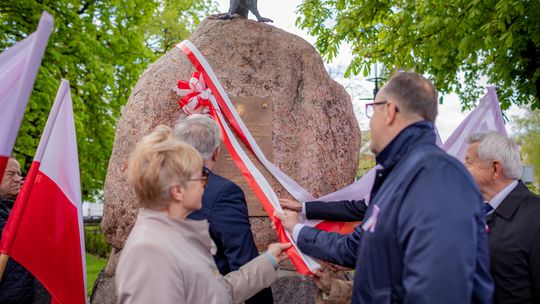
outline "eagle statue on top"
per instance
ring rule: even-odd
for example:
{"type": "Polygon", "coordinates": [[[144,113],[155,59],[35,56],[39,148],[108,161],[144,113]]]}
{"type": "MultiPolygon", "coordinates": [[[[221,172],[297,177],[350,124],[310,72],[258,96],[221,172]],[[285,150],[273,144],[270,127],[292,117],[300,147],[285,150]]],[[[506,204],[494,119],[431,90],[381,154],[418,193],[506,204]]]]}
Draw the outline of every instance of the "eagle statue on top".
{"type": "Polygon", "coordinates": [[[261,16],[258,11],[257,6],[257,0],[230,0],[230,7],[228,13],[224,15],[221,19],[234,19],[239,16],[247,19],[249,11],[250,11],[254,14],[259,22],[273,22],[273,20],[261,16]]]}

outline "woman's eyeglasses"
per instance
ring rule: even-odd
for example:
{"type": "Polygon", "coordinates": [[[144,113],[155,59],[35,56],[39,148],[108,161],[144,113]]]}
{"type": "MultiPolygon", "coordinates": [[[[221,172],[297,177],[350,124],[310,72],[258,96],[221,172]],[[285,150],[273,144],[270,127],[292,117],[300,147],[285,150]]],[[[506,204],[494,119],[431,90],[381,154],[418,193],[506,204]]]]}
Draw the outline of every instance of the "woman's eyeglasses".
{"type": "Polygon", "coordinates": [[[204,188],[207,186],[208,182],[209,170],[205,168],[203,168],[202,173],[202,177],[198,178],[187,179],[189,180],[187,181],[201,181],[202,184],[204,188]]]}

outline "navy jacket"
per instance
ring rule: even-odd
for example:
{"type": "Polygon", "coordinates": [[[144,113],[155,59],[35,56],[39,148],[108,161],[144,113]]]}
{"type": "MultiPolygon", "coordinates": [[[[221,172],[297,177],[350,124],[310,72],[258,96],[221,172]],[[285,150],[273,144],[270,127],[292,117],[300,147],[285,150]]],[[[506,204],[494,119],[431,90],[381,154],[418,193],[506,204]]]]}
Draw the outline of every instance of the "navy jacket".
{"type": "Polygon", "coordinates": [[[489,271],[488,249],[482,198],[472,178],[462,164],[436,146],[434,129],[430,122],[422,121],[407,127],[376,157],[383,168],[377,172],[369,206],[363,223],[348,235],[324,232],[314,228],[305,227],[300,231],[298,243],[301,250],[311,256],[356,269],[353,291],[353,303],[492,303],[493,284],[489,271]]]}
{"type": "MultiPolygon", "coordinates": [[[[207,219],[210,225],[210,234],[217,247],[217,252],[214,257],[217,266],[221,274],[225,275],[232,271],[238,270],[243,265],[259,255],[257,248],[254,241],[249,220],[247,206],[244,194],[240,187],[231,181],[209,171],[208,183],[202,198],[202,209],[189,215],[189,218],[196,220],[207,219]]],[[[248,303],[273,303],[271,288],[266,288],[245,302],[248,303]]]]}
{"type": "Polygon", "coordinates": [[[487,223],[489,227],[488,239],[491,259],[491,273],[495,282],[494,304],[511,304],[515,303],[526,304],[540,303],[540,197],[530,192],[524,184],[520,182],[518,184],[492,213],[488,215],[487,223]]]}

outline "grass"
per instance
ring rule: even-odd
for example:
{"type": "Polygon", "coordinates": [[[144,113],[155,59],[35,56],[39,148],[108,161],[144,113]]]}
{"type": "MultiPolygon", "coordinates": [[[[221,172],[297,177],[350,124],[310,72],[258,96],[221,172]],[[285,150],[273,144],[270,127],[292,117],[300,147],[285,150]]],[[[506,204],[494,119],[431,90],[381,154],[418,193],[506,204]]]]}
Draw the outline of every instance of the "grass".
{"type": "Polygon", "coordinates": [[[103,258],[87,253],[86,252],[87,282],[87,293],[90,297],[93,287],[94,283],[100,271],[105,267],[107,263],[107,259],[103,258]]]}

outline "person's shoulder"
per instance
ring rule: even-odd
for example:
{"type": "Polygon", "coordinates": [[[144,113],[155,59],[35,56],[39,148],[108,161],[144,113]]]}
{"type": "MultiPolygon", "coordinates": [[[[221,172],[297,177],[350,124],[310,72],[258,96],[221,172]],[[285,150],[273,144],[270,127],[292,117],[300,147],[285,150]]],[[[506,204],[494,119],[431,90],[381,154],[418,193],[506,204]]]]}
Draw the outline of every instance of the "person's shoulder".
{"type": "Polygon", "coordinates": [[[529,193],[528,198],[529,196],[530,201],[534,202],[536,205],[540,206],[540,195],[537,194],[533,192],[528,189],[529,193]]]}
{"type": "Polygon", "coordinates": [[[525,197],[524,203],[526,208],[532,211],[532,212],[540,215],[540,196],[537,194],[531,191],[525,185],[520,183],[517,187],[521,185],[524,189],[522,190],[525,197]]]}
{"type": "Polygon", "coordinates": [[[414,151],[417,161],[419,164],[418,169],[437,170],[435,171],[444,170],[450,170],[460,174],[468,175],[464,166],[458,159],[450,155],[443,150],[439,147],[435,145],[426,145],[414,151]]]}
{"type": "Polygon", "coordinates": [[[163,219],[158,217],[152,217],[148,218],[139,216],[136,222],[126,240],[124,247],[158,247],[167,248],[170,243],[169,239],[173,238],[177,242],[185,241],[185,237],[181,232],[181,228],[171,229],[171,225],[167,223],[167,219],[163,219]]]}
{"type": "Polygon", "coordinates": [[[453,168],[462,173],[466,173],[463,163],[461,162],[455,157],[449,154],[445,151],[438,147],[432,147],[426,154],[423,162],[422,163],[427,166],[431,166],[436,168],[439,167],[453,168]]]}
{"type": "Polygon", "coordinates": [[[439,147],[434,146],[424,153],[418,167],[418,172],[423,171],[431,178],[439,176],[444,177],[449,186],[454,185],[459,185],[465,191],[464,185],[468,191],[472,191],[476,193],[479,193],[475,182],[470,174],[465,167],[463,163],[453,156],[447,153],[439,147]]]}
{"type": "Polygon", "coordinates": [[[511,204],[518,204],[517,209],[513,215],[514,221],[521,222],[525,234],[530,234],[533,230],[540,234],[540,221],[537,220],[540,215],[540,196],[529,190],[524,184],[520,182],[507,197],[503,203],[509,199],[512,200],[511,204]]]}
{"type": "Polygon", "coordinates": [[[163,260],[173,260],[172,256],[175,255],[161,242],[153,240],[147,238],[143,239],[138,238],[136,239],[128,239],[125,245],[120,254],[119,265],[130,265],[139,261],[139,262],[144,261],[156,259],[163,260]]]}
{"type": "Polygon", "coordinates": [[[232,181],[231,180],[219,175],[212,173],[209,178],[208,189],[221,190],[231,191],[233,192],[238,191],[242,191],[242,190],[239,185],[238,185],[232,181]]]}

